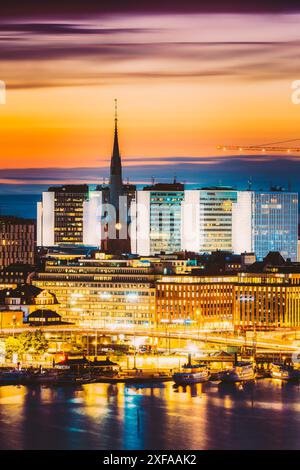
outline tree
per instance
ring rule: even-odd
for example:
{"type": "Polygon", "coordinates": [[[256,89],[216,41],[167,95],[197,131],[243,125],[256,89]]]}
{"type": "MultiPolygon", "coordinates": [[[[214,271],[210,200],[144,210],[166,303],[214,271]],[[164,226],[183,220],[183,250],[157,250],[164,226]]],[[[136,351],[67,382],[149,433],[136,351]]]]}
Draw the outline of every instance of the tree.
{"type": "Polygon", "coordinates": [[[31,349],[34,353],[39,354],[44,354],[48,349],[48,342],[44,334],[41,330],[37,330],[31,333],[31,349]]]}
{"type": "Polygon", "coordinates": [[[10,336],[6,338],[5,342],[5,346],[6,358],[11,360],[13,356],[13,354],[18,353],[19,353],[20,344],[18,338],[11,336],[10,336]]]}
{"type": "Polygon", "coordinates": [[[41,355],[47,351],[48,347],[48,342],[44,334],[41,330],[37,330],[33,332],[26,332],[22,333],[17,337],[8,337],[5,342],[6,346],[6,358],[11,359],[13,354],[16,353],[20,355],[28,353],[36,354],[41,355]]]}

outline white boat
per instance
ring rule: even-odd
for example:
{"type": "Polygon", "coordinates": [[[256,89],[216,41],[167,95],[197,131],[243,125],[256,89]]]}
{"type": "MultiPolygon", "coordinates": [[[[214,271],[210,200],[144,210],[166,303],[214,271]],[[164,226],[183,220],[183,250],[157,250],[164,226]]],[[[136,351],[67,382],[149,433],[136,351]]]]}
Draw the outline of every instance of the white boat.
{"type": "Polygon", "coordinates": [[[253,365],[251,362],[247,362],[239,361],[241,362],[236,362],[233,368],[225,371],[221,374],[221,381],[230,383],[251,381],[255,379],[255,373],[253,365]]]}
{"type": "Polygon", "coordinates": [[[191,384],[205,382],[209,380],[210,374],[208,367],[205,365],[197,364],[195,365],[187,364],[183,366],[182,371],[174,373],[172,377],[174,381],[178,384],[191,384]]]}
{"type": "Polygon", "coordinates": [[[293,381],[294,380],[300,380],[300,370],[296,369],[295,370],[292,366],[288,366],[281,363],[273,363],[271,364],[270,373],[271,377],[274,378],[281,380],[293,381]]]}

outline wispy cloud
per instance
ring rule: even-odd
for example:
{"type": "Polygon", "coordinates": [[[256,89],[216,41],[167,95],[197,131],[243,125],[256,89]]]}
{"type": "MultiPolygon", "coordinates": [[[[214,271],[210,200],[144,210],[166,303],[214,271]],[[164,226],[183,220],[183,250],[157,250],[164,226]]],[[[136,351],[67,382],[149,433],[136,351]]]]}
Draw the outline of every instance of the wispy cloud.
{"type": "MultiPolygon", "coordinates": [[[[300,159],[284,155],[279,157],[272,155],[239,155],[240,156],[200,157],[171,157],[162,159],[154,158],[143,158],[142,165],[134,165],[124,166],[124,179],[129,178],[131,182],[138,184],[150,182],[152,176],[158,181],[168,181],[176,175],[177,179],[192,185],[212,185],[217,184],[230,185],[240,188],[245,188],[251,175],[253,182],[253,187],[266,189],[270,183],[287,187],[290,183],[294,190],[300,191],[300,183],[298,177],[300,170],[300,159]]],[[[10,187],[18,187],[18,192],[22,191],[22,186],[28,192],[36,193],[53,184],[75,183],[100,184],[104,181],[108,182],[109,170],[108,166],[103,168],[37,168],[0,170],[0,192],[6,191],[10,187]]],[[[134,163],[137,159],[126,158],[127,162],[134,163]]]]}
{"type": "Polygon", "coordinates": [[[154,15],[152,19],[141,16],[132,17],[110,16],[80,19],[69,21],[65,19],[34,22],[15,21],[5,22],[0,26],[0,36],[1,40],[0,59],[6,66],[5,78],[9,86],[15,89],[66,86],[94,86],[109,81],[128,80],[159,80],[208,79],[212,77],[234,77],[249,80],[276,80],[297,75],[298,69],[300,44],[299,19],[298,15],[267,16],[263,19],[255,14],[246,19],[241,15],[197,15],[169,16],[165,22],[161,16],[154,15]],[[22,67],[22,62],[32,62],[33,67],[39,66],[38,80],[30,74],[27,68],[21,73],[16,71],[16,67],[22,67]],[[47,65],[49,61],[56,62],[51,68],[47,65]]]}

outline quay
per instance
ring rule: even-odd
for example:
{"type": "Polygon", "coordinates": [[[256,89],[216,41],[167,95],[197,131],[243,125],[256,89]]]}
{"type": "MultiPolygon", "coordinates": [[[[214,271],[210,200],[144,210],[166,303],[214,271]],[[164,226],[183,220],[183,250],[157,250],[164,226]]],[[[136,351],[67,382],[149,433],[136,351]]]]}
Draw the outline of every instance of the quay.
{"type": "MultiPolygon", "coordinates": [[[[146,336],[152,338],[163,339],[167,342],[176,339],[179,343],[185,341],[192,341],[196,343],[209,343],[225,347],[233,346],[252,349],[250,348],[254,348],[282,353],[292,353],[300,350],[299,346],[289,339],[283,339],[275,334],[269,338],[260,338],[255,340],[251,338],[236,336],[225,331],[215,332],[204,332],[200,330],[190,329],[175,330],[163,328],[148,328],[136,327],[133,329],[128,329],[120,327],[116,328],[85,328],[73,325],[50,325],[46,327],[40,327],[45,333],[60,334],[66,336],[76,334],[83,336],[93,336],[97,335],[110,336],[123,335],[127,337],[133,337],[146,336]]],[[[15,335],[29,331],[36,331],[35,327],[26,326],[21,328],[7,328],[0,331],[0,337],[15,335]]],[[[290,335],[295,334],[290,331],[290,335]]]]}

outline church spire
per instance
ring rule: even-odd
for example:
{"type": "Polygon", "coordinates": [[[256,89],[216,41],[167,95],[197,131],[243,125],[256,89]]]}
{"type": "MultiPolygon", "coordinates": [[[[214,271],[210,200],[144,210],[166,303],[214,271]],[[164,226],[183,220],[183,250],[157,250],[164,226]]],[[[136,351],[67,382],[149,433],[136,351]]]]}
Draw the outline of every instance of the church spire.
{"type": "Polygon", "coordinates": [[[113,149],[111,158],[109,190],[109,203],[115,209],[108,214],[107,215],[107,222],[105,230],[106,233],[102,241],[102,247],[105,252],[117,254],[126,253],[130,253],[130,240],[128,232],[128,220],[127,197],[124,193],[124,189],[122,181],[122,169],[121,158],[119,149],[118,134],[118,118],[117,101],[115,98],[114,103],[115,107],[114,128],[114,138],[113,149]],[[114,231],[110,233],[111,224],[113,224],[114,231]]]}
{"type": "Polygon", "coordinates": [[[115,175],[119,175],[121,179],[122,177],[121,157],[120,155],[118,137],[118,124],[117,103],[117,99],[115,99],[115,119],[114,138],[113,149],[111,161],[111,169],[110,176],[115,175]]]}
{"type": "Polygon", "coordinates": [[[119,149],[118,134],[118,124],[117,103],[117,99],[115,99],[115,116],[114,137],[113,150],[111,159],[110,172],[110,201],[118,211],[119,203],[119,197],[122,193],[122,171],[121,158],[119,149]]]}

